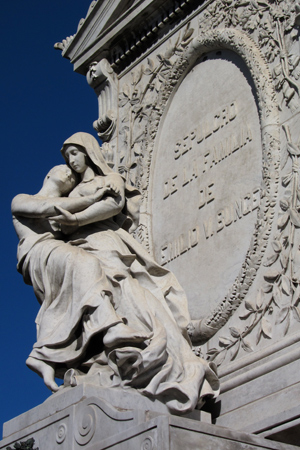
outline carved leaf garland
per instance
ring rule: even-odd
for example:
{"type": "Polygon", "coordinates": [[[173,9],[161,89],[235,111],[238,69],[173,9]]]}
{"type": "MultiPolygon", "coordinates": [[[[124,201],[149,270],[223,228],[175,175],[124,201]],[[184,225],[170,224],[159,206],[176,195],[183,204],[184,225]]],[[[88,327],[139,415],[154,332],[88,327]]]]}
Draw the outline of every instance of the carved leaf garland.
{"type": "Polygon", "coordinates": [[[300,322],[300,278],[294,274],[300,273],[300,264],[296,263],[293,253],[296,229],[300,228],[299,199],[299,173],[298,158],[300,154],[300,147],[291,141],[291,134],[288,126],[282,126],[287,138],[288,154],[294,169],[286,176],[282,178],[282,187],[288,187],[279,203],[282,212],[277,221],[278,232],[271,244],[273,252],[266,259],[264,265],[267,269],[264,275],[266,282],[260,289],[255,300],[246,300],[244,304],[245,311],[238,316],[241,321],[252,319],[242,332],[233,327],[229,328],[231,337],[221,337],[219,343],[221,349],[215,349],[211,354],[207,354],[208,360],[213,360],[220,366],[226,359],[227,351],[232,348],[229,360],[234,359],[241,347],[245,352],[253,351],[251,345],[245,345],[244,338],[257,328],[256,345],[260,342],[261,338],[272,339],[273,333],[272,324],[266,315],[273,313],[273,307],[277,309],[275,325],[283,325],[283,334],[287,335],[292,321],[300,322]]]}

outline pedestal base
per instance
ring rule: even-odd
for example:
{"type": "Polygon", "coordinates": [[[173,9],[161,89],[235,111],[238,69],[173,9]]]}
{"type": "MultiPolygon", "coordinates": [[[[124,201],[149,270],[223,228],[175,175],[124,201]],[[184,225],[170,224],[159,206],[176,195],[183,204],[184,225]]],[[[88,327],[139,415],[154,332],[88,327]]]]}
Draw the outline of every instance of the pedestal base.
{"type": "Polygon", "coordinates": [[[110,449],[127,450],[155,450],[193,450],[197,449],[236,450],[252,450],[259,449],[282,450],[296,450],[297,447],[270,441],[263,438],[205,423],[210,416],[206,413],[196,411],[187,417],[179,417],[168,414],[166,407],[157,401],[153,401],[130,390],[113,389],[109,390],[90,385],[82,385],[75,388],[67,388],[52,396],[42,404],[4,424],[4,439],[0,443],[0,449],[4,449],[17,443],[25,442],[33,437],[34,443],[25,448],[44,450],[75,450],[79,449],[94,450],[110,449]]]}

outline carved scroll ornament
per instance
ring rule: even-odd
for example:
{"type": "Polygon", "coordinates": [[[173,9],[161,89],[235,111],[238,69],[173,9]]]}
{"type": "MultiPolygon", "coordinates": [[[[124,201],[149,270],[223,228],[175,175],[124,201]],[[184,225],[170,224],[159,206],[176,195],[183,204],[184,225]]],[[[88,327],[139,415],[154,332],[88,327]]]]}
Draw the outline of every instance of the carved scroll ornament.
{"type": "Polygon", "coordinates": [[[99,117],[93,124],[94,128],[97,132],[99,137],[102,141],[106,142],[112,139],[116,128],[117,108],[117,77],[110,65],[106,59],[103,59],[99,62],[95,62],[91,63],[86,77],[88,83],[95,91],[98,98],[99,110],[99,117]]]}

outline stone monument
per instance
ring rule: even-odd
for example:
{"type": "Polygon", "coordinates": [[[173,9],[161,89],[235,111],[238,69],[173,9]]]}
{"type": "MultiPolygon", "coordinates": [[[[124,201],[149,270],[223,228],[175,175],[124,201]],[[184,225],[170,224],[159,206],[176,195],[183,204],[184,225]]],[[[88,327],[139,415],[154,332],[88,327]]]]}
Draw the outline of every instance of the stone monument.
{"type": "Polygon", "coordinates": [[[40,192],[34,196],[17,196],[12,203],[16,230],[20,239],[19,268],[26,282],[30,282],[41,305],[37,340],[27,362],[55,393],[43,404],[5,424],[1,449],[17,443],[25,448],[53,449],[98,448],[134,449],[251,448],[289,449],[300,445],[300,203],[299,172],[300,52],[299,48],[300,2],[291,0],[186,0],[92,1],[86,17],[80,21],[76,34],[55,45],[80,73],[84,75],[98,98],[99,114],[93,125],[101,143],[101,149],[93,136],[80,132],[65,141],[61,152],[67,164],[51,169],[40,192]],[[53,377],[63,378],[63,387],[59,389],[53,377]]]}

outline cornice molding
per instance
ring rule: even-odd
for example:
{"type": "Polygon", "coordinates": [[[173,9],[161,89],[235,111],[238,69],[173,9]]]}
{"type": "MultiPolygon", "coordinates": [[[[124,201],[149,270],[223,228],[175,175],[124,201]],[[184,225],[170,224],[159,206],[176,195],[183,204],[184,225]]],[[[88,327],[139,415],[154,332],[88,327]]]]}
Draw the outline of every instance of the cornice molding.
{"type": "Polygon", "coordinates": [[[55,47],[61,50],[64,57],[70,59],[75,71],[86,75],[89,68],[90,63],[106,58],[117,73],[121,72],[125,68],[135,59],[149,48],[170,29],[170,25],[175,25],[187,15],[204,4],[208,4],[212,1],[198,0],[166,0],[162,5],[160,0],[143,0],[127,3],[126,11],[119,1],[106,0],[102,2],[98,1],[92,3],[85,21],[81,20],[76,34],[55,45],[55,47]]]}

